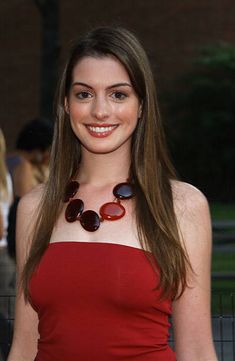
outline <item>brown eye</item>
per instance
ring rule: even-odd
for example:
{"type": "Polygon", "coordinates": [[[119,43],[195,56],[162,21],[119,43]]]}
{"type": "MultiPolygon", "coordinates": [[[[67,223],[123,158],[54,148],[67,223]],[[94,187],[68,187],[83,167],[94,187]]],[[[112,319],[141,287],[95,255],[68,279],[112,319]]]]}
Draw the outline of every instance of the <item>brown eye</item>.
{"type": "Polygon", "coordinates": [[[112,97],[113,97],[117,100],[123,100],[128,96],[124,93],[119,91],[118,93],[117,91],[112,93],[112,97]]]}
{"type": "Polygon", "coordinates": [[[77,98],[82,100],[85,99],[90,98],[92,96],[89,92],[83,91],[76,94],[76,96],[77,98]]]}

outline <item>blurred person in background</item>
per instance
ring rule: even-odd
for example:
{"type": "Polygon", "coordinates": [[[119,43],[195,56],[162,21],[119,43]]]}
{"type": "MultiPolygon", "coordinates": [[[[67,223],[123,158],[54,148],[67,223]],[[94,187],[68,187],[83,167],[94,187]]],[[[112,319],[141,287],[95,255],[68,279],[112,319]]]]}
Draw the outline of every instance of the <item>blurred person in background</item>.
{"type": "Polygon", "coordinates": [[[3,221],[2,212],[0,208],[0,240],[2,238],[4,233],[3,225],[3,221]]]}
{"type": "Polygon", "coordinates": [[[0,127],[0,265],[1,269],[0,276],[0,292],[6,292],[9,290],[10,284],[11,279],[14,272],[14,267],[9,259],[7,252],[7,238],[8,218],[9,210],[12,203],[13,198],[12,185],[10,174],[8,173],[5,161],[6,145],[4,135],[0,127]]]}
{"type": "Polygon", "coordinates": [[[0,230],[2,227],[2,232],[0,232],[0,247],[6,247],[7,243],[6,238],[7,233],[8,217],[9,209],[12,202],[13,195],[12,194],[12,183],[10,175],[7,170],[6,163],[5,164],[6,145],[4,136],[2,131],[0,127],[0,214],[1,218],[0,223],[0,230]]]}
{"type": "Polygon", "coordinates": [[[30,191],[36,186],[47,181],[49,173],[49,159],[53,133],[53,125],[49,120],[42,118],[36,118],[27,123],[20,132],[16,142],[16,151],[13,153],[7,156],[7,165],[13,181],[14,201],[9,214],[8,239],[7,237],[8,245],[8,250],[11,257],[15,260],[15,235],[16,215],[18,203],[21,197],[30,191]]]}
{"type": "Polygon", "coordinates": [[[37,185],[46,181],[48,177],[48,173],[49,157],[53,134],[53,126],[50,121],[42,118],[30,120],[20,132],[16,142],[16,150],[14,153],[7,156],[7,165],[13,181],[14,197],[21,197],[37,185]]]}

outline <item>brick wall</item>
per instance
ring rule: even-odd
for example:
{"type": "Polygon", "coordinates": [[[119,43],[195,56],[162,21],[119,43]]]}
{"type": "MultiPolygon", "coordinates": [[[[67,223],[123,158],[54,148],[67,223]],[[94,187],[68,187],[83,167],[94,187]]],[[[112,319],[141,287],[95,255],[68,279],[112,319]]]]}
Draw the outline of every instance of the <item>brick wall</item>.
{"type": "MultiPolygon", "coordinates": [[[[157,79],[160,92],[173,87],[176,79],[190,68],[192,59],[197,53],[200,46],[218,41],[224,41],[235,42],[235,0],[200,0],[170,1],[142,0],[115,2],[104,0],[95,1],[73,0],[60,0],[60,9],[61,62],[64,58],[70,41],[91,27],[116,23],[127,27],[135,32],[141,40],[150,56],[157,79]]],[[[16,135],[23,124],[29,119],[38,115],[39,111],[40,59],[40,15],[33,0],[9,0],[0,2],[0,42],[1,46],[0,69],[1,84],[0,89],[0,123],[5,133],[9,148],[13,148],[16,135]]]]}
{"type": "Polygon", "coordinates": [[[0,1],[0,42],[1,46],[0,67],[0,80],[1,84],[0,89],[0,124],[4,131],[8,145],[11,149],[14,145],[15,137],[24,122],[38,114],[39,88],[40,52],[40,19],[39,14],[32,0],[19,1],[19,0],[0,1]]]}

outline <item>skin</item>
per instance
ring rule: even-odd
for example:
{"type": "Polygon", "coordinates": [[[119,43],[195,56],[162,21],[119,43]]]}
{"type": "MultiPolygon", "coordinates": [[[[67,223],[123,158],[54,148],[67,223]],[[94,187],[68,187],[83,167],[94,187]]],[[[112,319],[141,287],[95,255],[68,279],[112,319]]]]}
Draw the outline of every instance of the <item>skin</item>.
{"type": "Polygon", "coordinates": [[[22,160],[20,164],[14,169],[13,174],[13,179],[15,195],[21,197],[31,190],[36,185],[34,180],[32,166],[30,162],[24,158],[22,158],[22,160]]]}
{"type": "MultiPolygon", "coordinates": [[[[131,137],[141,112],[141,104],[132,87],[128,85],[118,87],[114,84],[126,83],[131,85],[129,77],[125,69],[116,59],[109,57],[103,58],[84,58],[75,66],[73,74],[73,84],[69,96],[65,101],[65,107],[70,116],[72,128],[82,144],[82,159],[77,178],[80,182],[79,197],[84,200],[86,209],[98,210],[101,204],[111,200],[111,194],[113,186],[127,178],[130,161],[130,153],[131,137]],[[118,125],[112,133],[106,137],[95,137],[88,132],[87,125],[102,125],[107,124],[118,125]],[[123,98],[119,93],[127,92],[128,96],[123,98]]],[[[195,275],[188,274],[188,279],[191,287],[186,290],[181,298],[173,302],[173,314],[177,361],[217,361],[212,342],[210,320],[210,265],[211,243],[211,227],[209,211],[207,202],[203,194],[193,186],[182,182],[172,182],[175,210],[180,229],[195,275]]],[[[90,233],[83,230],[79,222],[67,223],[64,219],[64,208],[52,232],[51,242],[70,241],[122,243],[130,246],[140,248],[133,215],[134,199],[125,201],[126,216],[116,222],[104,222],[96,232],[90,233]]],[[[29,304],[25,305],[21,291],[17,295],[15,328],[13,344],[8,361],[32,361],[36,354],[38,315],[29,304]]],[[[18,273],[22,271],[30,241],[29,235],[35,218],[35,209],[41,198],[42,187],[38,187],[20,200],[17,223],[17,245],[18,273]]]]}
{"type": "Polygon", "coordinates": [[[117,152],[122,148],[128,155],[130,151],[131,136],[136,126],[138,117],[140,116],[141,109],[139,101],[125,69],[118,60],[112,57],[99,58],[87,57],[81,60],[75,67],[73,73],[73,81],[69,96],[66,100],[66,109],[70,116],[72,129],[81,142],[83,153],[106,154],[112,152],[117,152]],[[98,127],[107,126],[107,125],[116,127],[110,136],[103,138],[96,138],[90,135],[87,127],[92,125],[98,127]]]}
{"type": "Polygon", "coordinates": [[[182,240],[189,256],[190,262],[194,271],[194,275],[188,273],[188,282],[189,286],[184,292],[181,298],[173,302],[173,318],[174,332],[177,361],[217,361],[212,339],[210,305],[210,298],[211,286],[210,282],[211,268],[211,258],[212,238],[210,212],[206,198],[198,189],[186,183],[180,182],[173,182],[172,187],[173,191],[175,211],[182,236],[182,240]]]}
{"type": "Polygon", "coordinates": [[[13,178],[14,190],[15,196],[21,197],[33,189],[38,183],[37,179],[35,179],[34,170],[35,168],[43,166],[47,167],[49,162],[49,151],[42,152],[39,150],[33,150],[28,152],[24,151],[19,151],[18,153],[21,157],[21,162],[17,165],[13,171],[13,178]]]}

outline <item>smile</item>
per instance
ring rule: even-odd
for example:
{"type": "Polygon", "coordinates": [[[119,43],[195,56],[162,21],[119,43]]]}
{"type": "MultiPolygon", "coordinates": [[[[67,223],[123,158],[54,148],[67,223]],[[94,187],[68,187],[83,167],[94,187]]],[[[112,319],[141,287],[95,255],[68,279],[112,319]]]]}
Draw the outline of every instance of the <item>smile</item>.
{"type": "Polygon", "coordinates": [[[86,126],[89,132],[92,136],[100,138],[103,137],[109,136],[118,126],[119,125],[105,126],[92,126],[88,125],[86,126]]]}

